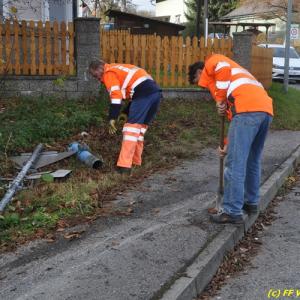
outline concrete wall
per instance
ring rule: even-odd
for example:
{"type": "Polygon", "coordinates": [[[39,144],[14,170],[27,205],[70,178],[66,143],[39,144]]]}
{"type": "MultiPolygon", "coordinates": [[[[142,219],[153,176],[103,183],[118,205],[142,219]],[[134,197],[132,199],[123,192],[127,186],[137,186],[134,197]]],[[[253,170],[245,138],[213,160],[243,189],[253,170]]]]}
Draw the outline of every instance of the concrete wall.
{"type": "Polygon", "coordinates": [[[0,97],[3,98],[19,96],[53,96],[61,98],[76,98],[92,96],[99,94],[99,83],[95,80],[88,77],[87,71],[89,60],[99,56],[100,50],[99,35],[100,19],[96,18],[78,18],[74,20],[75,30],[75,50],[76,76],[67,76],[65,80],[59,84],[61,80],[57,80],[60,76],[13,76],[9,75],[0,77],[0,97]]]}

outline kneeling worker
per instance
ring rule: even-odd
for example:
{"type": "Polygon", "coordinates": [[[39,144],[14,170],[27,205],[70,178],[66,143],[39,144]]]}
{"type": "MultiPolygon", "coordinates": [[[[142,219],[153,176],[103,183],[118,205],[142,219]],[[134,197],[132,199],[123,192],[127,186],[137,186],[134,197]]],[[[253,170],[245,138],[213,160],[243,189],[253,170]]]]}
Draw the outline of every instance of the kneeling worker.
{"type": "Polygon", "coordinates": [[[144,140],[144,136],[149,124],[153,119],[158,109],[161,97],[161,91],[159,87],[149,74],[143,69],[129,64],[117,64],[119,63],[108,64],[101,60],[94,60],[89,65],[89,71],[92,76],[104,84],[110,96],[111,102],[109,113],[109,134],[115,134],[117,130],[116,125],[116,121],[119,117],[122,104],[122,100],[128,99],[131,101],[127,121],[124,125],[123,130],[123,141],[117,164],[119,173],[130,173],[132,165],[141,165],[144,140]]]}

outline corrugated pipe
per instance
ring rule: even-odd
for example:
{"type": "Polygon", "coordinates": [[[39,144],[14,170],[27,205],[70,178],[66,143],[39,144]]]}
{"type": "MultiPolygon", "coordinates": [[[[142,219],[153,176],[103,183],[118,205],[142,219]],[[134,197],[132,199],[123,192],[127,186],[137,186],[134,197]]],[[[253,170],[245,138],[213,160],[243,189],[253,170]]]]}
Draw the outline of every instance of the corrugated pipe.
{"type": "Polygon", "coordinates": [[[75,151],[77,154],[77,158],[88,166],[92,168],[97,169],[101,168],[103,164],[103,160],[101,156],[99,158],[95,156],[91,153],[88,151],[90,151],[89,147],[85,144],[81,144],[78,142],[73,142],[68,146],[69,151],[75,151]]]}

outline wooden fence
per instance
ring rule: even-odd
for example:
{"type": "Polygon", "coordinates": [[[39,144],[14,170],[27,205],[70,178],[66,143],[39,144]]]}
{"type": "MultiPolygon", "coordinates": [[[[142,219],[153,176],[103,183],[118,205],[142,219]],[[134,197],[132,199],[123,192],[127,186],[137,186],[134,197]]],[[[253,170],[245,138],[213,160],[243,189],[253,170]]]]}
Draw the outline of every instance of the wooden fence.
{"type": "Polygon", "coordinates": [[[168,37],[163,37],[156,35],[132,35],[127,31],[101,31],[100,38],[101,51],[100,56],[106,61],[111,63],[115,62],[122,63],[128,63],[137,65],[147,70],[162,87],[184,87],[189,85],[187,75],[189,65],[198,60],[204,60],[204,57],[211,53],[221,53],[231,57],[232,55],[231,49],[232,43],[231,39],[212,40],[208,40],[208,44],[205,48],[205,43],[204,38],[200,38],[199,44],[197,37],[191,38],[189,37],[185,38],[176,36],[168,37]]]}
{"type": "Polygon", "coordinates": [[[273,54],[273,50],[269,48],[263,48],[255,46],[252,46],[251,68],[251,73],[256,77],[258,81],[262,83],[265,88],[267,89],[271,86],[272,82],[272,76],[273,54]]]}
{"type": "Polygon", "coordinates": [[[44,23],[31,21],[27,23],[26,21],[19,22],[15,20],[13,21],[7,20],[4,24],[0,23],[0,74],[31,75],[43,75],[74,74],[74,34],[73,23],[60,22],[60,26],[56,21],[52,23],[48,21],[44,23]]]}

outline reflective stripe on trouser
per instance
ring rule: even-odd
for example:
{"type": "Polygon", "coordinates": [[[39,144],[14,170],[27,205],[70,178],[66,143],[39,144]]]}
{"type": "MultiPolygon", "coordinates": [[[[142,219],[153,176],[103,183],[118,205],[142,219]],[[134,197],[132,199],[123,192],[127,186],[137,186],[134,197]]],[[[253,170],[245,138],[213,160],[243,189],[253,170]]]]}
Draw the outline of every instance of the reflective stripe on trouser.
{"type": "Polygon", "coordinates": [[[123,129],[123,139],[118,161],[116,166],[130,168],[132,167],[133,160],[138,144],[138,140],[140,136],[142,127],[144,125],[138,124],[125,123],[123,129]]]}
{"type": "Polygon", "coordinates": [[[143,124],[141,130],[135,150],[135,152],[133,158],[133,164],[139,166],[142,164],[142,156],[144,145],[144,136],[148,127],[148,126],[143,124]]]}

